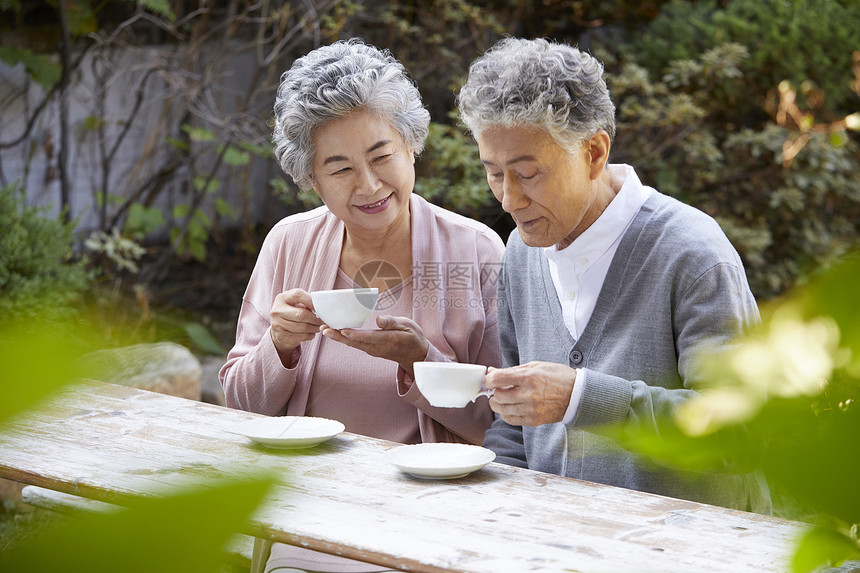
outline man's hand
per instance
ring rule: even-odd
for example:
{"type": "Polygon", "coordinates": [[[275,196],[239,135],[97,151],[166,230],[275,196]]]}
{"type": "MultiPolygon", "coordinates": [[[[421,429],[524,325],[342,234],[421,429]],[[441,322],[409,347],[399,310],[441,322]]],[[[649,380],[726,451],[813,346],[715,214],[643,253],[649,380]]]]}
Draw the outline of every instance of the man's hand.
{"type": "Polygon", "coordinates": [[[489,368],[483,385],[488,389],[494,389],[494,394],[490,401],[491,408],[501,416],[504,421],[512,425],[527,426],[534,426],[562,421],[568,406],[576,377],[576,370],[565,365],[548,362],[530,362],[526,364],[503,369],[489,368]]]}
{"type": "Polygon", "coordinates": [[[376,320],[380,330],[348,329],[336,330],[324,326],[320,328],[323,334],[331,339],[363,351],[370,355],[388,359],[396,362],[413,378],[413,362],[425,360],[429,347],[429,343],[425,337],[421,328],[413,321],[404,317],[380,316],[376,320]]]}

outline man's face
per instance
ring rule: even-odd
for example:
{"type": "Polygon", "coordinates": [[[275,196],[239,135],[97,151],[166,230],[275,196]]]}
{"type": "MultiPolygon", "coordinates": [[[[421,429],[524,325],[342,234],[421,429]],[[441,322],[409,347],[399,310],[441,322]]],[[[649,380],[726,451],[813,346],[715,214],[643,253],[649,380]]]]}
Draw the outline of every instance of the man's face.
{"type": "Polygon", "coordinates": [[[511,214],[526,245],[536,247],[547,247],[557,244],[563,249],[592,224],[600,214],[602,207],[596,204],[597,191],[591,139],[584,141],[576,151],[571,153],[559,146],[545,130],[535,128],[494,126],[478,133],[476,137],[482,162],[486,169],[489,186],[505,211],[511,214]]]}

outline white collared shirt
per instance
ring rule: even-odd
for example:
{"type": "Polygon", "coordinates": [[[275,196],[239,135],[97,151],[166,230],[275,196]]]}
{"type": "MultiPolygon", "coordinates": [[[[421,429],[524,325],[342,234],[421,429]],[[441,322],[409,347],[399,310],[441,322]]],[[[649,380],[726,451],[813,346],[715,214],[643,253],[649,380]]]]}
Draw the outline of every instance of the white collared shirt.
{"type": "MultiPolygon", "coordinates": [[[[609,267],[624,234],[632,220],[652,193],[653,189],[643,186],[631,166],[625,165],[607,165],[607,169],[614,178],[623,182],[620,190],[598,219],[567,247],[560,251],[555,245],[544,249],[553,283],[561,305],[565,324],[574,340],[578,339],[592,315],[599,294],[601,290],[609,267]]],[[[572,421],[578,407],[585,380],[585,371],[578,368],[576,382],[563,422],[568,424],[572,421]]]]}

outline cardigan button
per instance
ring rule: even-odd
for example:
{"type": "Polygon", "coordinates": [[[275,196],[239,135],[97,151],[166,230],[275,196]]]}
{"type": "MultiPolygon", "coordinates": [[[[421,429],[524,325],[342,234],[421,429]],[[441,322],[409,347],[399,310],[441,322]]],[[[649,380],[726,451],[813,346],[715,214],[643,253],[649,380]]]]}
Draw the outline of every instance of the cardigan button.
{"type": "Polygon", "coordinates": [[[570,359],[573,364],[580,364],[583,360],[583,355],[581,351],[577,350],[573,350],[570,355],[570,359]]]}

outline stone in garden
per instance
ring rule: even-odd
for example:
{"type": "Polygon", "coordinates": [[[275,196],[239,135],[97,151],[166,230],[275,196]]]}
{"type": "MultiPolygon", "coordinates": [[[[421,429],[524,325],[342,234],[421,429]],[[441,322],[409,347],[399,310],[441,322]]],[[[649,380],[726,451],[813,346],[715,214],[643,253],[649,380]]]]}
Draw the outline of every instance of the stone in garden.
{"type": "Polygon", "coordinates": [[[201,400],[201,383],[202,371],[200,362],[190,350],[179,344],[169,342],[141,344],[111,349],[98,350],[87,355],[87,365],[98,373],[93,377],[103,381],[195,400],[201,400]]]}

